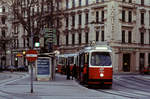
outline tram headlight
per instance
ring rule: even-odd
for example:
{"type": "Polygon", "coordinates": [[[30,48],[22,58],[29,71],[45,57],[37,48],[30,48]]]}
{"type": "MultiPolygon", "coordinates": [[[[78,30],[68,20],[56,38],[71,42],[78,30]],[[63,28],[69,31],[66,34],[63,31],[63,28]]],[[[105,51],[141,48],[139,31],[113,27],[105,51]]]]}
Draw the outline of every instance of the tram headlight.
{"type": "Polygon", "coordinates": [[[102,73],[101,72],[100,77],[104,77],[104,74],[102,73]]]}

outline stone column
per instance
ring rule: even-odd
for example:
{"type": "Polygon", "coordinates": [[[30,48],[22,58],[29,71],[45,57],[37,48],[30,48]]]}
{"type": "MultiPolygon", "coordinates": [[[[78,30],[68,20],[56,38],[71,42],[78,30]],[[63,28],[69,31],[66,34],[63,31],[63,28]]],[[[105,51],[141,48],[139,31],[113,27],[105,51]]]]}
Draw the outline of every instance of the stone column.
{"type": "Polygon", "coordinates": [[[148,53],[145,53],[145,62],[144,60],[145,64],[144,62],[146,68],[148,65],[148,53]]]}
{"type": "Polygon", "coordinates": [[[135,66],[137,72],[139,72],[139,52],[136,52],[135,55],[136,56],[135,59],[135,64],[136,68],[135,66]]]}

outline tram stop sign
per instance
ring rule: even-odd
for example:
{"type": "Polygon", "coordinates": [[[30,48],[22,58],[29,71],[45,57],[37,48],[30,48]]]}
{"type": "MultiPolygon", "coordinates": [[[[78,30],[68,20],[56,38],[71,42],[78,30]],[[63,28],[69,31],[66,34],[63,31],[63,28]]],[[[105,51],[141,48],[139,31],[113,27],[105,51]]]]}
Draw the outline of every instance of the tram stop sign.
{"type": "Polygon", "coordinates": [[[26,58],[29,62],[33,62],[36,61],[38,55],[36,54],[38,54],[36,50],[28,50],[26,53],[26,58]]]}

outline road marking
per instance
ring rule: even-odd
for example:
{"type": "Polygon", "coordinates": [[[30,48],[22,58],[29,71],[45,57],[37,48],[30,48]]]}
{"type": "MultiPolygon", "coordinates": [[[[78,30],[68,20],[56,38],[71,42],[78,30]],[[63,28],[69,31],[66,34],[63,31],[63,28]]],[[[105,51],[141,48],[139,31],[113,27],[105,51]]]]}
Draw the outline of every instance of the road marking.
{"type": "Polygon", "coordinates": [[[30,76],[27,74],[24,76],[22,76],[22,75],[16,78],[8,79],[4,81],[0,82],[0,87],[1,87],[8,84],[15,82],[19,80],[25,79],[25,78],[30,76]]]}

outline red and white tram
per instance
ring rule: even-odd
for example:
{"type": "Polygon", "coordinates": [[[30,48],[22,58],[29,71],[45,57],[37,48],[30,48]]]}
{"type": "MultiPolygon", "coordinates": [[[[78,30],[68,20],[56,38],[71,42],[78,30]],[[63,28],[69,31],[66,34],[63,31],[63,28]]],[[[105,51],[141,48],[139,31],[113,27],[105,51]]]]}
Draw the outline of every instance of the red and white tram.
{"type": "Polygon", "coordinates": [[[111,48],[107,45],[95,45],[97,46],[87,47],[85,48],[79,52],[79,54],[76,59],[77,59],[77,79],[82,83],[89,84],[87,85],[93,84],[91,85],[95,84],[94,85],[106,84],[110,86],[112,86],[113,69],[112,65],[111,56],[111,52],[112,52],[111,48]]]}

